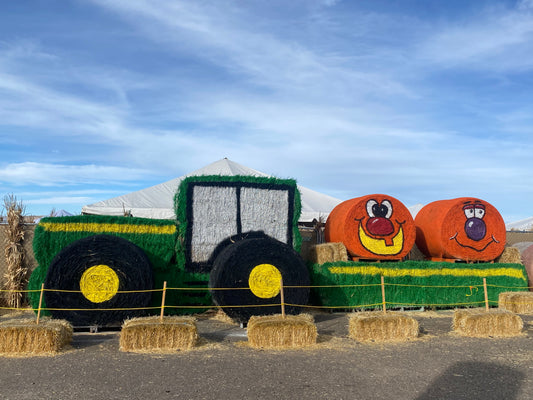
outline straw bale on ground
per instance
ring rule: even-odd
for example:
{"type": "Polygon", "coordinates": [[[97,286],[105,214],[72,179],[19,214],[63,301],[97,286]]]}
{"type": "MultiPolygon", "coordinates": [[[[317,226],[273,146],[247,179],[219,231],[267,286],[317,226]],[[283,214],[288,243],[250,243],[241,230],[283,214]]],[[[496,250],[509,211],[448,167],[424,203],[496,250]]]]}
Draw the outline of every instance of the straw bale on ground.
{"type": "Polygon", "coordinates": [[[499,294],[499,309],[506,310],[514,313],[521,314],[529,314],[533,313],[533,292],[503,292],[499,294]]]}
{"type": "Polygon", "coordinates": [[[455,311],[453,319],[453,330],[457,333],[463,336],[474,337],[508,337],[517,336],[521,334],[523,327],[523,321],[519,316],[508,311],[502,310],[494,310],[486,311],[483,309],[462,309],[455,311]]]}
{"type": "Polygon", "coordinates": [[[349,316],[349,336],[354,339],[361,342],[368,342],[405,341],[417,338],[419,334],[419,325],[417,320],[405,314],[395,313],[369,312],[362,312],[360,313],[355,313],[349,316]]]}
{"type": "Polygon", "coordinates": [[[120,350],[134,352],[165,352],[190,349],[195,346],[198,338],[197,328],[194,317],[174,316],[165,316],[162,322],[159,316],[150,316],[152,317],[135,318],[125,321],[122,327],[120,338],[120,350]]]}
{"type": "Polygon", "coordinates": [[[48,319],[41,320],[38,325],[33,317],[32,319],[12,319],[0,322],[0,353],[7,354],[40,355],[57,353],[72,341],[73,328],[66,320],[48,319]]]}
{"type": "Polygon", "coordinates": [[[344,261],[348,261],[348,257],[346,248],[343,243],[337,242],[332,242],[330,243],[325,243],[316,245],[311,247],[309,253],[309,261],[315,264],[323,264],[329,262],[344,261]]]}
{"type": "Polygon", "coordinates": [[[249,321],[247,329],[249,345],[256,348],[297,348],[316,344],[317,336],[317,329],[312,316],[308,314],[292,315],[283,315],[252,316],[249,321]]]}
{"type": "Polygon", "coordinates": [[[522,263],[521,256],[519,249],[515,247],[505,247],[503,253],[494,261],[497,263],[515,263],[520,264],[522,263]]]}

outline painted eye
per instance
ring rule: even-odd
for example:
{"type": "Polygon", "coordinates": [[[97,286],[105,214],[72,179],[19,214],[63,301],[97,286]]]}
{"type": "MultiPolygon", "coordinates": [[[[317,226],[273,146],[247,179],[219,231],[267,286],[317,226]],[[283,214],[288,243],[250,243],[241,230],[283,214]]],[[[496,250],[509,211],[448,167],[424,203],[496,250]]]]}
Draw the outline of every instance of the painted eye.
{"type": "Polygon", "coordinates": [[[393,208],[391,202],[388,200],[384,200],[381,205],[382,212],[385,212],[384,217],[388,219],[392,216],[393,210],[393,208]]]}
{"type": "Polygon", "coordinates": [[[465,215],[467,219],[474,218],[475,216],[475,212],[474,207],[473,205],[470,205],[463,207],[463,210],[465,215]]]}
{"type": "Polygon", "coordinates": [[[370,201],[369,199],[366,205],[366,209],[367,213],[371,218],[375,218],[376,216],[376,212],[379,208],[378,203],[376,200],[371,199],[370,201]]]}
{"type": "Polygon", "coordinates": [[[474,209],[474,213],[475,217],[481,219],[484,217],[485,213],[485,207],[481,205],[476,205],[474,209]]]}

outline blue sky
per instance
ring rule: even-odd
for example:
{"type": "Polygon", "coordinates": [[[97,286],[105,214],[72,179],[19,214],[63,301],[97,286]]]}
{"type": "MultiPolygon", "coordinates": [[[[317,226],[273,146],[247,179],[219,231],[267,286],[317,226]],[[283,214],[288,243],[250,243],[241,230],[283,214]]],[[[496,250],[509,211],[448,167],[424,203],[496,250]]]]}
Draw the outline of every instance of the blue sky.
{"type": "Polygon", "coordinates": [[[507,222],[533,216],[533,1],[393,0],[351,1],[321,0],[222,0],[160,1],[138,0],[26,0],[3,2],[0,17],[0,194],[12,193],[23,200],[28,214],[47,214],[54,208],[79,213],[82,206],[170,180],[225,157],[271,175],[296,178],[301,185],[343,199],[384,192],[410,205],[463,196],[477,196],[496,206],[507,222]]]}

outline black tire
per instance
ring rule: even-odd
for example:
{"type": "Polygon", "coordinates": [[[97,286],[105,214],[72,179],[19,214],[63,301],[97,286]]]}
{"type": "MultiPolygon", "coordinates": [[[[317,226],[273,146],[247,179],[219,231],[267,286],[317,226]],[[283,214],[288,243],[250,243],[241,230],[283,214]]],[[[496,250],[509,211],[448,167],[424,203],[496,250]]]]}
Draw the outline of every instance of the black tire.
{"type": "MultiPolygon", "coordinates": [[[[271,238],[267,237],[243,240],[224,249],[215,260],[210,276],[209,285],[214,303],[221,308],[233,319],[239,322],[246,323],[251,316],[277,314],[281,312],[281,306],[263,306],[267,304],[281,304],[281,298],[280,292],[273,297],[265,298],[256,296],[249,286],[249,278],[252,271],[257,265],[270,264],[279,270],[283,279],[285,304],[307,305],[309,297],[309,273],[300,255],[286,244],[271,238]],[[238,288],[235,290],[213,290],[218,288],[238,288]],[[308,286],[297,288],[288,288],[284,286],[308,286]],[[252,307],[239,307],[248,305],[252,307]]],[[[285,310],[286,314],[296,314],[302,311],[300,306],[286,306],[285,310]]]]}
{"type": "Polygon", "coordinates": [[[113,279],[118,278],[118,291],[135,291],[153,289],[152,266],[144,251],[134,244],[119,237],[107,235],[95,235],[74,242],[64,248],[55,256],[50,265],[46,276],[44,298],[53,318],[66,319],[75,326],[112,325],[120,323],[126,318],[144,315],[144,310],[90,311],[96,309],[119,308],[143,308],[149,306],[151,299],[151,292],[133,293],[120,293],[110,294],[111,298],[104,301],[94,302],[81,292],[80,281],[86,271],[95,266],[102,265],[107,267],[114,272],[113,279]],[[59,309],[78,309],[71,311],[59,309]]]}

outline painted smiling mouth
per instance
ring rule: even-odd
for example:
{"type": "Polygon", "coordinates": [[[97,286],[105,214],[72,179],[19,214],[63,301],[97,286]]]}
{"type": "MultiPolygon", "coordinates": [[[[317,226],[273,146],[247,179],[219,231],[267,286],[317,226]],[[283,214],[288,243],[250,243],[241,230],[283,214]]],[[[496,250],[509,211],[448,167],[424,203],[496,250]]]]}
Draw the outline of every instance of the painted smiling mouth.
{"type": "Polygon", "coordinates": [[[478,249],[472,246],[463,244],[458,240],[457,235],[458,237],[458,232],[456,232],[451,238],[450,236],[450,240],[454,240],[462,247],[471,249],[477,252],[482,252],[486,249],[493,243],[500,243],[492,234],[491,236],[491,240],[484,245],[481,249],[478,249]]]}
{"type": "Polygon", "coordinates": [[[369,236],[365,233],[361,223],[359,225],[359,237],[360,241],[364,248],[373,253],[379,255],[394,255],[398,254],[402,251],[404,242],[403,231],[402,227],[400,226],[398,233],[391,239],[388,240],[389,244],[383,239],[376,239],[369,236]]]}

